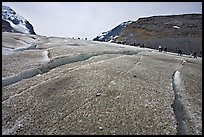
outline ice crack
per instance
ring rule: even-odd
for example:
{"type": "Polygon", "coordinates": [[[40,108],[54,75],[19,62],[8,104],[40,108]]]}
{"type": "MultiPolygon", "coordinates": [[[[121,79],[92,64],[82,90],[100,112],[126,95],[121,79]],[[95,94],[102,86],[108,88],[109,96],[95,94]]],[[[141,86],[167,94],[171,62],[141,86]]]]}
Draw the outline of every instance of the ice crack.
{"type": "Polygon", "coordinates": [[[181,97],[180,93],[182,90],[181,84],[180,71],[176,70],[178,71],[175,71],[172,77],[173,81],[173,83],[172,83],[175,96],[174,102],[173,102],[172,106],[177,122],[178,126],[177,124],[177,134],[180,135],[188,135],[188,131],[187,124],[188,117],[186,109],[181,99],[181,97]]]}
{"type": "Polygon", "coordinates": [[[53,59],[54,60],[50,60],[48,56],[49,52],[48,51],[44,51],[43,53],[44,57],[45,60],[49,62],[45,64],[38,68],[34,68],[27,70],[26,70],[22,72],[17,75],[11,76],[12,77],[2,78],[2,87],[10,85],[22,80],[23,79],[25,79],[30,78],[39,74],[42,74],[47,72],[50,71],[50,70],[63,65],[80,61],[83,61],[88,59],[92,57],[107,54],[115,54],[128,55],[132,55],[137,54],[141,51],[113,51],[109,52],[95,53],[82,54],[74,56],[65,56],[53,59]]]}

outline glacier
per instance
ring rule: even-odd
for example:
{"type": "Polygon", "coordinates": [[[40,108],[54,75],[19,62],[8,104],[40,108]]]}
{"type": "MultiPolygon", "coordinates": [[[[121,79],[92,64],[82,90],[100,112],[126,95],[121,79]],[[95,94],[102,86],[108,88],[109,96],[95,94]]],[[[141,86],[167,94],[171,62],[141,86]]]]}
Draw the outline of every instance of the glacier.
{"type": "Polygon", "coordinates": [[[38,35],[30,35],[6,32],[2,32],[2,134],[7,135],[32,135],[90,134],[98,135],[102,134],[109,135],[174,135],[179,134],[198,135],[202,134],[202,58],[191,58],[187,55],[179,56],[175,53],[167,52],[160,52],[154,49],[135,47],[127,45],[113,43],[73,39],[71,38],[50,37],[38,35]]]}

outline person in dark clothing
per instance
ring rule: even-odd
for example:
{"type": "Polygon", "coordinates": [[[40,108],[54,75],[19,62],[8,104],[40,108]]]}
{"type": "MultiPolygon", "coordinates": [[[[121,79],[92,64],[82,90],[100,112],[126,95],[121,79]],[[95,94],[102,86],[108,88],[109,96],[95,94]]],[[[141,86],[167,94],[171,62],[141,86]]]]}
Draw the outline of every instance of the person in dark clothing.
{"type": "Polygon", "coordinates": [[[140,44],[140,47],[143,48],[144,48],[144,44],[140,44]]]}
{"type": "Polygon", "coordinates": [[[162,52],[162,47],[160,45],[158,49],[159,49],[159,52],[162,52]]]}
{"type": "Polygon", "coordinates": [[[166,48],[165,46],[164,51],[167,52],[167,47],[166,48]]]}
{"type": "Polygon", "coordinates": [[[182,50],[178,50],[178,55],[181,56],[182,56],[182,50]]]}
{"type": "Polygon", "coordinates": [[[194,52],[194,55],[193,53],[194,58],[197,58],[196,52],[194,52]]]}

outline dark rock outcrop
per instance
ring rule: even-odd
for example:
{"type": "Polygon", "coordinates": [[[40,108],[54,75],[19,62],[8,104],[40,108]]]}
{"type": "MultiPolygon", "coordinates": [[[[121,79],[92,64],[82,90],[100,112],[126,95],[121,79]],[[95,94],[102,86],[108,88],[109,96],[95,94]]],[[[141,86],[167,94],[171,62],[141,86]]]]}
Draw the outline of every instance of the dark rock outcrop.
{"type": "Polygon", "coordinates": [[[7,32],[5,31],[10,32],[19,32],[15,30],[11,27],[10,23],[2,19],[2,32],[7,32]]]}

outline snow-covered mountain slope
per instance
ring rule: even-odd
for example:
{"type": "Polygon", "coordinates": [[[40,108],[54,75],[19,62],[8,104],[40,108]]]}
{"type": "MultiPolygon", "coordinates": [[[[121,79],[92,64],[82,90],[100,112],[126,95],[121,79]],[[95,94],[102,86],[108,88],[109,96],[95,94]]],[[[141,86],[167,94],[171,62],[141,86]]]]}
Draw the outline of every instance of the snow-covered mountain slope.
{"type": "Polygon", "coordinates": [[[32,25],[23,17],[17,14],[14,10],[7,6],[2,5],[2,32],[15,32],[27,34],[37,34],[34,31],[34,29],[32,25]]]}
{"type": "Polygon", "coordinates": [[[173,135],[177,134],[182,135],[202,135],[202,58],[190,58],[186,55],[180,56],[174,53],[168,52],[161,52],[147,48],[142,48],[107,42],[100,42],[67,38],[51,37],[36,35],[30,35],[15,33],[3,32],[2,37],[2,134],[22,135],[26,134],[39,135],[75,134],[114,135],[173,135]]]}
{"type": "Polygon", "coordinates": [[[97,36],[97,37],[92,40],[94,41],[101,41],[110,42],[117,38],[119,34],[123,31],[123,29],[133,22],[134,21],[126,21],[128,22],[124,22],[117,26],[111,30],[106,32],[103,32],[97,36]]]}

